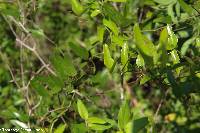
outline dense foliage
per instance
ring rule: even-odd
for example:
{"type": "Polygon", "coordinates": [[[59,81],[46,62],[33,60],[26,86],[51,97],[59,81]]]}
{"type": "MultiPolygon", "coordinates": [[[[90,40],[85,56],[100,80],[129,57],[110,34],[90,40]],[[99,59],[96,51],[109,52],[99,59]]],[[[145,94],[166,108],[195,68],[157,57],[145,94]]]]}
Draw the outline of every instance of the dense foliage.
{"type": "Polygon", "coordinates": [[[51,132],[60,133],[64,132],[79,133],[94,132],[103,133],[136,133],[140,132],[159,133],[174,132],[181,133],[200,132],[200,33],[200,0],[194,0],[75,0],[0,0],[0,111],[0,128],[22,128],[41,129],[42,132],[51,132]]]}

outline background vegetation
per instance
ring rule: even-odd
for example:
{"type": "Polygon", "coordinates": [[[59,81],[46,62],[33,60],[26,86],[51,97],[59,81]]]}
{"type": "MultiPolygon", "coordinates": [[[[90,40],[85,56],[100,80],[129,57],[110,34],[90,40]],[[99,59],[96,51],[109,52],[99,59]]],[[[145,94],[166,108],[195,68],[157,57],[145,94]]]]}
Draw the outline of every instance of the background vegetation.
{"type": "Polygon", "coordinates": [[[172,132],[183,133],[196,133],[200,131],[200,97],[199,93],[200,79],[200,0],[194,0],[75,0],[0,0],[0,106],[0,128],[29,128],[33,129],[40,128],[42,132],[55,132],[60,133],[64,132],[81,133],[89,132],[108,133],[135,133],[139,132],[160,133],[172,132]]]}

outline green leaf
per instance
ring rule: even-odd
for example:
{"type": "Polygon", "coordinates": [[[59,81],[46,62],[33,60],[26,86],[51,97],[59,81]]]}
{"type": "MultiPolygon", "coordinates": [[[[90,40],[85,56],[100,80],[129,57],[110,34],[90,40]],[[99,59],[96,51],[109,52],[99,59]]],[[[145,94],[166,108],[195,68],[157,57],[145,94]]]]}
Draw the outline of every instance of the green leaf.
{"type": "Polygon", "coordinates": [[[105,120],[97,117],[91,117],[87,119],[87,122],[90,123],[103,124],[107,123],[106,122],[105,120]]]}
{"type": "Polygon", "coordinates": [[[80,0],[71,0],[72,11],[77,15],[81,15],[84,10],[84,8],[79,1],[80,0]]]}
{"type": "Polygon", "coordinates": [[[87,60],[89,56],[89,55],[88,51],[84,48],[75,44],[71,42],[70,41],[69,45],[72,50],[75,54],[83,59],[87,60]]]}
{"type": "Polygon", "coordinates": [[[140,85],[143,85],[144,84],[151,79],[150,76],[146,75],[144,75],[140,81],[140,85]]]}
{"type": "Polygon", "coordinates": [[[49,75],[51,76],[45,77],[46,78],[44,82],[45,83],[47,84],[50,89],[51,87],[51,93],[54,94],[58,93],[64,86],[64,83],[60,78],[53,75],[49,75]]]}
{"type": "Polygon", "coordinates": [[[122,67],[125,67],[126,69],[123,69],[126,71],[128,65],[128,59],[129,61],[128,57],[128,53],[129,51],[128,44],[126,43],[124,43],[123,47],[122,45],[121,54],[121,59],[122,67]]]}
{"type": "Polygon", "coordinates": [[[119,32],[117,25],[112,21],[110,20],[103,19],[103,24],[111,30],[114,34],[118,36],[119,32]]]}
{"type": "Polygon", "coordinates": [[[155,2],[160,4],[163,5],[168,5],[176,1],[177,0],[154,0],[155,2]]]}
{"type": "Polygon", "coordinates": [[[106,1],[117,2],[126,2],[128,0],[108,0],[106,1]]]}
{"type": "Polygon", "coordinates": [[[131,117],[131,111],[127,101],[125,101],[120,108],[118,115],[118,125],[120,130],[123,130],[128,122],[130,121],[131,117]]]}
{"type": "Polygon", "coordinates": [[[39,37],[40,38],[45,37],[44,31],[41,29],[31,29],[29,30],[34,37],[39,37]]]}
{"type": "MultiPolygon", "coordinates": [[[[177,64],[180,63],[180,59],[178,54],[176,50],[174,50],[169,53],[171,53],[171,57],[173,62],[173,64],[177,64]]],[[[178,75],[179,75],[182,68],[180,67],[175,69],[177,70],[176,71],[178,75]]]]}
{"type": "Polygon", "coordinates": [[[41,96],[45,98],[49,97],[49,93],[42,84],[41,81],[45,79],[40,79],[44,77],[39,77],[39,76],[35,78],[31,81],[31,85],[34,90],[41,96]]]}
{"type": "Polygon", "coordinates": [[[186,53],[190,45],[195,41],[196,37],[191,37],[193,38],[190,38],[186,41],[184,42],[182,46],[180,52],[181,50],[181,55],[183,55],[183,57],[186,53]]]}
{"type": "Polygon", "coordinates": [[[103,4],[103,6],[102,11],[104,15],[115,23],[120,26],[127,26],[131,24],[132,22],[131,20],[127,20],[123,15],[122,17],[122,14],[115,9],[111,4],[107,3],[103,4]]]}
{"type": "Polygon", "coordinates": [[[80,116],[81,116],[82,119],[87,120],[88,118],[88,112],[85,106],[82,101],[78,99],[77,104],[78,111],[80,116]]]}
{"type": "Polygon", "coordinates": [[[110,53],[109,49],[107,44],[103,45],[103,47],[104,59],[104,63],[106,67],[107,67],[110,71],[114,63],[114,61],[111,56],[110,53]]]}
{"type": "Polygon", "coordinates": [[[184,2],[184,0],[178,0],[179,3],[183,10],[189,14],[190,15],[192,15],[194,12],[194,10],[191,6],[184,2]]]}
{"type": "Polygon", "coordinates": [[[102,43],[103,43],[104,35],[105,30],[104,27],[100,26],[98,27],[97,28],[97,32],[98,40],[102,43]]]}
{"type": "Polygon", "coordinates": [[[56,72],[60,77],[64,79],[68,76],[74,76],[78,73],[77,72],[74,66],[70,57],[66,55],[64,58],[58,55],[55,55],[51,57],[51,61],[53,66],[56,70],[56,72]]]}
{"type": "Polygon", "coordinates": [[[143,67],[145,64],[144,65],[144,60],[140,54],[138,54],[137,57],[136,61],[136,65],[139,67],[143,67]]]}
{"type": "Polygon", "coordinates": [[[111,125],[104,125],[98,124],[88,123],[88,127],[93,130],[101,130],[99,131],[104,130],[111,128],[113,126],[111,125]]]}
{"type": "Polygon", "coordinates": [[[141,56],[143,57],[145,64],[150,66],[153,65],[153,56],[155,55],[156,49],[152,42],[151,41],[147,39],[147,37],[142,35],[138,24],[135,24],[134,26],[133,33],[134,31],[134,36],[136,47],[141,56]]]}
{"type": "Polygon", "coordinates": [[[54,133],[63,133],[66,127],[66,125],[62,124],[60,124],[57,129],[55,129],[54,133]]]}
{"type": "Polygon", "coordinates": [[[98,9],[97,9],[93,11],[92,12],[90,16],[93,17],[94,17],[101,13],[102,12],[98,9]]]}
{"type": "Polygon", "coordinates": [[[133,132],[131,133],[138,133],[140,130],[145,128],[145,127],[149,122],[147,117],[143,117],[138,119],[137,119],[133,121],[133,132]]]}
{"type": "Polygon", "coordinates": [[[172,57],[173,63],[175,64],[180,63],[180,59],[178,54],[176,50],[174,50],[170,52],[172,57]]]}
{"type": "Polygon", "coordinates": [[[115,121],[114,123],[113,120],[107,119],[103,119],[96,117],[91,117],[87,119],[87,123],[89,128],[93,130],[105,130],[110,128],[114,125],[115,121]]]}
{"type": "MultiPolygon", "coordinates": [[[[133,129],[133,122],[132,121],[128,123],[127,124],[125,127],[125,133],[132,133],[133,129]]],[[[122,131],[122,133],[123,133],[123,132],[122,131]]]]}
{"type": "Polygon", "coordinates": [[[168,41],[167,50],[171,50],[177,47],[178,39],[177,37],[172,30],[171,26],[167,25],[167,29],[169,36],[168,41]]]}
{"type": "Polygon", "coordinates": [[[161,63],[161,65],[165,66],[168,58],[167,52],[166,48],[168,43],[168,33],[166,28],[164,28],[161,33],[160,35],[159,44],[157,47],[157,54],[155,58],[156,62],[161,63]]]}
{"type": "Polygon", "coordinates": [[[10,120],[10,121],[13,125],[18,126],[25,129],[28,128],[28,125],[20,121],[16,120],[10,120]]]}
{"type": "Polygon", "coordinates": [[[84,123],[80,123],[82,124],[72,124],[71,129],[71,133],[86,133],[87,131],[87,129],[84,123]]]}
{"type": "Polygon", "coordinates": [[[125,37],[121,36],[111,35],[111,39],[112,43],[116,44],[122,47],[124,44],[125,37]]]}

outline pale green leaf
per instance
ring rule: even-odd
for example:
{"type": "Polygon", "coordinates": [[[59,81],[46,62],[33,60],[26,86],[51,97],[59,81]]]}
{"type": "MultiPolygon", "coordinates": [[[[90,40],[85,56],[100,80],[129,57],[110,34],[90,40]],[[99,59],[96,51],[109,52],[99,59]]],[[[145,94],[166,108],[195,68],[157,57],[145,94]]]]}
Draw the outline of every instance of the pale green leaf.
{"type": "Polygon", "coordinates": [[[101,13],[102,12],[98,9],[97,9],[93,11],[92,12],[90,16],[93,17],[94,17],[101,13]]]}
{"type": "Polygon", "coordinates": [[[159,41],[159,45],[157,47],[157,55],[155,57],[156,63],[160,64],[164,66],[165,66],[168,58],[167,52],[166,48],[168,44],[168,33],[166,28],[164,28],[161,33],[160,36],[159,41]]]}
{"type": "Polygon", "coordinates": [[[134,36],[136,47],[138,51],[143,58],[146,65],[148,64],[151,68],[151,66],[153,63],[153,57],[154,57],[156,53],[156,49],[152,42],[145,36],[144,37],[141,33],[141,31],[138,24],[135,24],[134,26],[133,33],[134,31],[134,36]]]}
{"type": "Polygon", "coordinates": [[[144,75],[140,81],[140,85],[143,85],[144,84],[151,79],[150,76],[146,75],[144,75]]]}
{"type": "Polygon", "coordinates": [[[104,63],[106,67],[107,67],[110,71],[114,63],[114,61],[111,56],[110,53],[109,48],[107,44],[103,45],[103,47],[104,59],[104,63]]]}
{"type": "Polygon", "coordinates": [[[106,125],[108,124],[103,125],[105,124],[100,124],[88,123],[88,127],[93,130],[97,130],[98,131],[99,130],[100,131],[108,129],[112,127],[112,125],[106,125]]]}
{"type": "Polygon", "coordinates": [[[98,27],[97,28],[97,34],[98,40],[102,43],[104,38],[104,34],[105,30],[104,27],[100,26],[98,27]]]}
{"type": "Polygon", "coordinates": [[[121,131],[122,130],[123,130],[128,122],[130,121],[131,117],[131,111],[127,101],[125,102],[124,102],[120,108],[118,115],[118,125],[121,131]]]}
{"type": "Polygon", "coordinates": [[[136,65],[139,67],[143,67],[145,64],[144,65],[144,60],[140,54],[138,54],[137,57],[136,61],[136,65]]]}
{"type": "Polygon", "coordinates": [[[87,121],[88,127],[94,130],[105,130],[111,128],[114,124],[113,120],[108,119],[104,119],[96,117],[91,117],[87,119],[87,121]]]}
{"type": "Polygon", "coordinates": [[[178,39],[177,37],[172,30],[171,26],[167,25],[167,29],[169,36],[168,41],[167,50],[171,50],[177,47],[178,39]]]}
{"type": "Polygon", "coordinates": [[[105,124],[107,122],[105,120],[97,117],[89,117],[87,120],[88,123],[92,123],[101,124],[105,124]]]}
{"type": "Polygon", "coordinates": [[[54,133],[63,133],[66,127],[66,125],[62,124],[60,125],[55,129],[54,133]]]}
{"type": "Polygon", "coordinates": [[[13,125],[18,126],[25,129],[28,128],[28,125],[18,120],[10,120],[10,121],[13,125]]]}
{"type": "MultiPolygon", "coordinates": [[[[174,50],[169,53],[171,53],[171,57],[173,62],[173,64],[177,64],[180,63],[180,59],[178,54],[176,50],[174,50]]],[[[176,69],[176,73],[179,75],[182,68],[180,67],[176,69]]]]}
{"type": "Polygon", "coordinates": [[[88,112],[85,106],[82,101],[78,99],[77,104],[78,111],[80,116],[81,116],[82,119],[87,120],[88,118],[88,112]]]}
{"type": "Polygon", "coordinates": [[[71,0],[72,11],[77,15],[81,15],[84,10],[84,8],[79,1],[80,0],[71,0]]]}
{"type": "MultiPolygon", "coordinates": [[[[129,50],[128,45],[127,43],[124,43],[123,47],[122,45],[121,54],[121,61],[123,69],[124,67],[127,68],[128,64],[128,54],[129,50]]],[[[125,69],[124,69],[125,71],[127,70],[125,69]]]]}
{"type": "Polygon", "coordinates": [[[103,19],[103,24],[111,30],[114,34],[118,36],[119,32],[117,25],[112,21],[110,20],[103,19]]]}

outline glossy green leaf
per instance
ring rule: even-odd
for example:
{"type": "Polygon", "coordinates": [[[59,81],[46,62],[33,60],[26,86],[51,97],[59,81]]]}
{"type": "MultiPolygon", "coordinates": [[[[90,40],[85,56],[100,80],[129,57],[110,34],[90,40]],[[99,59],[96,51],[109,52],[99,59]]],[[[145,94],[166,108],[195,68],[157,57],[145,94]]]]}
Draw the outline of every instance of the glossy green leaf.
{"type": "Polygon", "coordinates": [[[92,12],[90,16],[93,17],[94,17],[101,13],[102,12],[98,9],[97,9],[93,11],[92,12]]]}
{"type": "Polygon", "coordinates": [[[75,44],[71,42],[70,41],[69,45],[72,50],[75,54],[83,59],[87,60],[89,56],[89,54],[87,50],[85,48],[75,44]]]}
{"type": "MultiPolygon", "coordinates": [[[[169,53],[171,53],[171,57],[173,62],[173,64],[177,64],[180,63],[180,59],[178,54],[176,50],[174,50],[169,53]]],[[[177,70],[176,71],[178,75],[179,75],[182,68],[180,67],[175,69],[177,70]]]]}
{"type": "Polygon", "coordinates": [[[66,127],[66,125],[62,124],[61,124],[55,129],[54,133],[63,133],[66,127]]]}
{"type": "Polygon", "coordinates": [[[118,115],[118,126],[120,130],[123,130],[128,122],[130,121],[131,117],[131,111],[127,101],[125,102],[124,102],[120,108],[118,115]]]}
{"type": "MultiPolygon", "coordinates": [[[[128,44],[126,43],[124,43],[123,47],[122,45],[121,54],[121,59],[122,67],[123,67],[127,68],[128,64],[128,59],[129,61],[128,56],[129,51],[128,44]]],[[[127,70],[125,69],[124,69],[125,71],[127,70]]]]}
{"type": "Polygon", "coordinates": [[[98,27],[97,28],[97,34],[98,40],[102,43],[103,43],[104,35],[105,30],[104,27],[100,26],[98,27]]]}
{"type": "Polygon", "coordinates": [[[137,57],[136,61],[136,65],[139,67],[143,67],[145,64],[144,65],[144,60],[140,54],[138,54],[137,57]]]}
{"type": "Polygon", "coordinates": [[[171,26],[167,25],[167,29],[169,36],[168,41],[167,50],[171,50],[177,47],[178,39],[177,37],[172,30],[171,26]]]}
{"type": "Polygon", "coordinates": [[[116,35],[120,34],[119,33],[118,27],[117,26],[113,21],[109,20],[103,19],[103,24],[107,27],[116,35]]]}
{"type": "Polygon", "coordinates": [[[133,132],[131,133],[138,133],[140,130],[145,128],[145,127],[149,122],[147,117],[144,117],[134,120],[133,125],[133,132]]]}
{"type": "Polygon", "coordinates": [[[79,1],[80,0],[71,0],[72,11],[77,15],[81,15],[84,10],[84,8],[79,1]]]}
{"type": "Polygon", "coordinates": [[[82,101],[78,99],[77,104],[78,111],[80,116],[81,116],[82,119],[87,120],[88,118],[88,112],[85,106],[82,101]]]}
{"type": "Polygon", "coordinates": [[[56,72],[60,77],[64,79],[68,76],[74,76],[78,73],[77,72],[74,66],[70,57],[66,55],[64,58],[58,55],[55,55],[51,57],[51,61],[54,68],[55,68],[56,72]]]}
{"type": "Polygon", "coordinates": [[[104,65],[110,70],[112,67],[114,63],[114,61],[110,54],[109,48],[107,44],[106,44],[104,45],[103,46],[104,60],[104,65]]]}
{"type": "Polygon", "coordinates": [[[170,52],[171,54],[172,59],[174,64],[180,63],[180,59],[178,54],[176,50],[174,50],[170,52]]]}

